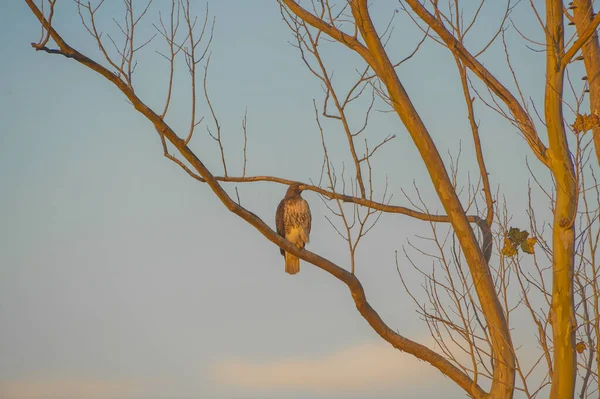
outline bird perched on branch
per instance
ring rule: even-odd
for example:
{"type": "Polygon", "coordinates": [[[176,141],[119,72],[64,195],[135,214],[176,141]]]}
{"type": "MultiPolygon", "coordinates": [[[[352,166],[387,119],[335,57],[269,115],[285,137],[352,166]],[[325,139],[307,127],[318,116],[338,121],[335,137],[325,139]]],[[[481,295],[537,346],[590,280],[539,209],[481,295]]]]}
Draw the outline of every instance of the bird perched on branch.
{"type": "MultiPolygon", "coordinates": [[[[301,197],[302,187],[297,184],[293,184],[288,189],[285,196],[279,204],[276,213],[276,225],[277,233],[298,247],[303,249],[309,241],[309,236],[311,228],[311,214],[309,206],[306,200],[301,197]]],[[[299,272],[300,268],[300,259],[297,257],[280,249],[281,254],[285,257],[285,271],[289,274],[295,274],[299,272]]]]}

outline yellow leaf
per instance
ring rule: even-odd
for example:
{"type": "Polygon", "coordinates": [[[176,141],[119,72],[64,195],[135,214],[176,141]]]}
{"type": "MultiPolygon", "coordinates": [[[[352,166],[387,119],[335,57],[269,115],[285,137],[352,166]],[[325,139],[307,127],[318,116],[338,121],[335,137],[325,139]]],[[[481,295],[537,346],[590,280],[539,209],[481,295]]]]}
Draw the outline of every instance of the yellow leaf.
{"type": "Polygon", "coordinates": [[[584,130],[587,131],[598,125],[599,125],[600,121],[598,116],[594,114],[588,116],[584,114],[584,130]]]}
{"type": "Polygon", "coordinates": [[[583,351],[587,349],[586,343],[582,341],[581,341],[576,344],[576,349],[579,354],[583,353],[583,351]]]}
{"type": "Polygon", "coordinates": [[[504,246],[501,251],[503,256],[511,257],[517,254],[517,249],[509,238],[505,238],[504,241],[504,246]]]}
{"type": "Polygon", "coordinates": [[[576,134],[590,130],[594,127],[600,125],[600,118],[594,114],[590,115],[584,114],[578,114],[574,122],[571,126],[576,134]]]}
{"type": "Polygon", "coordinates": [[[532,254],[534,253],[534,246],[537,242],[537,239],[534,237],[526,239],[521,245],[521,248],[525,253],[532,254]]]}
{"type": "Polygon", "coordinates": [[[584,120],[582,115],[578,114],[574,122],[571,126],[576,134],[577,134],[583,131],[584,129],[584,120]]]}

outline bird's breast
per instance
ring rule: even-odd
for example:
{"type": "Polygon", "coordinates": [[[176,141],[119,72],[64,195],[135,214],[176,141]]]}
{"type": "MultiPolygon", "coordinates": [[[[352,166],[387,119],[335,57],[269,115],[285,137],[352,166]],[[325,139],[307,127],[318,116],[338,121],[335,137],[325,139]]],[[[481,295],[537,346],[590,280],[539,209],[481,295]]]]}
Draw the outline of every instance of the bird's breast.
{"type": "Polygon", "coordinates": [[[294,244],[301,246],[305,243],[307,242],[307,240],[305,232],[303,228],[301,227],[293,227],[288,231],[290,232],[286,232],[285,238],[294,244]]]}

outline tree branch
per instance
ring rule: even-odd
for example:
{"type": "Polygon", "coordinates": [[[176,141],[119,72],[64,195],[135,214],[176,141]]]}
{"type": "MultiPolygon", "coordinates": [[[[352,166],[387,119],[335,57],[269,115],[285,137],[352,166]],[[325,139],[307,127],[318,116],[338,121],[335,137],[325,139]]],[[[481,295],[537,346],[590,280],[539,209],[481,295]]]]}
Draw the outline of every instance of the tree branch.
{"type": "Polygon", "coordinates": [[[518,124],[525,138],[535,155],[543,164],[548,165],[547,153],[547,148],[540,139],[529,116],[515,97],[478,61],[477,61],[443,24],[439,21],[417,0],[406,0],[406,2],[419,17],[432,29],[436,32],[450,50],[457,55],[466,66],[470,69],[506,104],[514,118],[518,124]]]}
{"type": "Polygon", "coordinates": [[[173,144],[184,158],[190,163],[227,209],[240,217],[254,227],[264,236],[279,247],[318,267],[327,272],[345,284],[349,289],[357,309],[379,335],[397,349],[411,354],[431,364],[442,371],[472,396],[476,398],[485,398],[485,392],[467,375],[438,354],[426,347],[402,336],[393,331],[381,318],[368,302],[363,288],[359,280],[349,272],[334,263],[311,252],[299,249],[293,244],[275,232],[256,215],[236,203],[221,186],[217,180],[177,134],[172,130],[162,118],[140,100],[130,87],[105,68],[77,51],[70,47],[50,25],[43,16],[33,0],[25,0],[29,7],[40,22],[48,31],[63,53],[103,76],[117,87],[131,102],[136,110],[142,114],[152,123],[159,134],[173,144]]]}

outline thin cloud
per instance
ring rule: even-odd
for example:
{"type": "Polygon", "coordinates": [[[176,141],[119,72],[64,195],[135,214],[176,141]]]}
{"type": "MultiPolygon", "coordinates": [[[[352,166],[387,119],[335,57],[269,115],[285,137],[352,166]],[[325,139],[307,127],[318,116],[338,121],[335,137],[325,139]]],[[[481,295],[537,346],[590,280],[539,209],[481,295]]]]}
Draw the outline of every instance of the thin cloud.
{"type": "Polygon", "coordinates": [[[262,391],[299,391],[323,394],[358,392],[392,392],[401,387],[410,387],[417,390],[433,379],[440,379],[440,374],[427,364],[393,349],[388,343],[366,343],[314,358],[304,357],[295,357],[266,362],[258,362],[241,359],[226,359],[216,364],[214,371],[217,382],[227,386],[235,386],[262,391]]]}
{"type": "Polygon", "coordinates": [[[0,398],[15,399],[120,399],[139,393],[139,384],[133,381],[112,379],[108,380],[80,378],[25,378],[18,380],[0,381],[0,398]]]}

